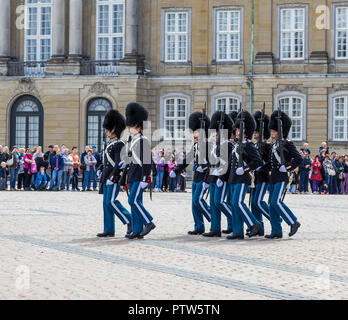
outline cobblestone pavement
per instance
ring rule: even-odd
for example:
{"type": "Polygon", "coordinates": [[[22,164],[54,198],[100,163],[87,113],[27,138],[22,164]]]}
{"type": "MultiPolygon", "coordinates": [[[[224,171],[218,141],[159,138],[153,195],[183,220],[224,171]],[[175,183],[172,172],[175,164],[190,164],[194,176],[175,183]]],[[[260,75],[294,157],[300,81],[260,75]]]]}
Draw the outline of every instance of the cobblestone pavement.
{"type": "MultiPolygon", "coordinates": [[[[191,211],[190,193],[154,194],[152,203],[148,194],[144,193],[144,203],[154,217],[157,228],[143,240],[131,241],[124,238],[125,227],[116,219],[116,237],[111,239],[97,239],[94,235],[102,230],[102,197],[94,192],[83,193],[63,192],[1,192],[0,229],[0,299],[348,299],[348,272],[347,267],[348,245],[348,196],[287,195],[287,203],[294,211],[302,225],[298,233],[292,238],[287,237],[289,227],[283,224],[285,237],[280,240],[267,240],[262,237],[233,242],[224,239],[206,239],[200,236],[193,237],[186,234],[193,226],[191,211]]],[[[126,196],[123,192],[119,198],[126,204],[126,196]]],[[[267,221],[265,230],[269,231],[269,225],[267,221]]],[[[223,227],[227,226],[223,216],[223,227]]]]}

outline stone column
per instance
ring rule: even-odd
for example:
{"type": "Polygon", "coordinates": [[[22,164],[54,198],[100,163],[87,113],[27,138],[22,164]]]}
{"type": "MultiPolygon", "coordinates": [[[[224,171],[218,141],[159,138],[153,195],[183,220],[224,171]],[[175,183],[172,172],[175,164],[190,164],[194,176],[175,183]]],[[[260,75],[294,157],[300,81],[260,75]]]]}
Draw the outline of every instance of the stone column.
{"type": "Polygon", "coordinates": [[[125,2],[126,6],[125,10],[125,37],[126,41],[125,50],[125,56],[136,56],[138,53],[138,0],[126,0],[125,2]]]}
{"type": "Polygon", "coordinates": [[[52,60],[63,60],[65,53],[65,0],[53,0],[53,6],[52,11],[53,9],[52,24],[52,60]]]}
{"type": "Polygon", "coordinates": [[[74,58],[82,56],[82,12],[83,0],[70,0],[70,10],[69,33],[69,58],[74,58]]]}
{"type": "Polygon", "coordinates": [[[1,0],[0,3],[0,31],[1,29],[0,36],[0,75],[6,75],[7,73],[7,62],[10,56],[10,1],[12,0],[1,0]]]}
{"type": "Polygon", "coordinates": [[[125,3],[126,7],[125,8],[125,54],[124,59],[120,60],[119,73],[122,74],[139,74],[143,73],[144,65],[144,57],[139,55],[138,50],[138,29],[139,13],[138,15],[139,7],[139,0],[126,0],[125,3]]]}

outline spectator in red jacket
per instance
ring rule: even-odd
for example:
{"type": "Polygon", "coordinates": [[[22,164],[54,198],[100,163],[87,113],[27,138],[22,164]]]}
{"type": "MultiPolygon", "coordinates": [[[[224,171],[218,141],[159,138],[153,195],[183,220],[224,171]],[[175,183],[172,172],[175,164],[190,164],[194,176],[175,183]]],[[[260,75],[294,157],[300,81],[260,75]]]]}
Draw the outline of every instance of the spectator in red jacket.
{"type": "Polygon", "coordinates": [[[314,160],[312,164],[312,172],[311,179],[313,183],[313,193],[318,193],[319,191],[319,187],[320,183],[322,180],[321,171],[322,165],[320,161],[318,156],[315,156],[314,160]]]}

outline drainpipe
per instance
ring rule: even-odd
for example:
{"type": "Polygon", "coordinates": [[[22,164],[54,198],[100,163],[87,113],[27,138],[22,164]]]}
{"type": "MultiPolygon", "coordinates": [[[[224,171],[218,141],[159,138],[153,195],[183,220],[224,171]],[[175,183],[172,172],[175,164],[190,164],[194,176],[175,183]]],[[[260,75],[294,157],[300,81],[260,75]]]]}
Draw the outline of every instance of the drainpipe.
{"type": "Polygon", "coordinates": [[[254,64],[253,66],[254,60],[254,20],[255,4],[254,0],[252,0],[252,21],[251,40],[251,59],[250,78],[249,76],[250,84],[250,112],[252,115],[253,107],[253,80],[254,68],[253,70],[254,64]]]}

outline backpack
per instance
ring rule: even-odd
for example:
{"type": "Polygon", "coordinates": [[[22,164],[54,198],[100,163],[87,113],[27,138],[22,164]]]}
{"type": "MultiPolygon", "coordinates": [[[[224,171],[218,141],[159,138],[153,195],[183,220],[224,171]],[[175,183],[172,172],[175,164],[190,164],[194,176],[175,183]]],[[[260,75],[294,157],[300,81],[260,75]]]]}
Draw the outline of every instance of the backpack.
{"type": "Polygon", "coordinates": [[[36,172],[37,174],[37,167],[36,162],[32,162],[34,163],[31,163],[30,170],[30,172],[35,174],[36,172]]]}

